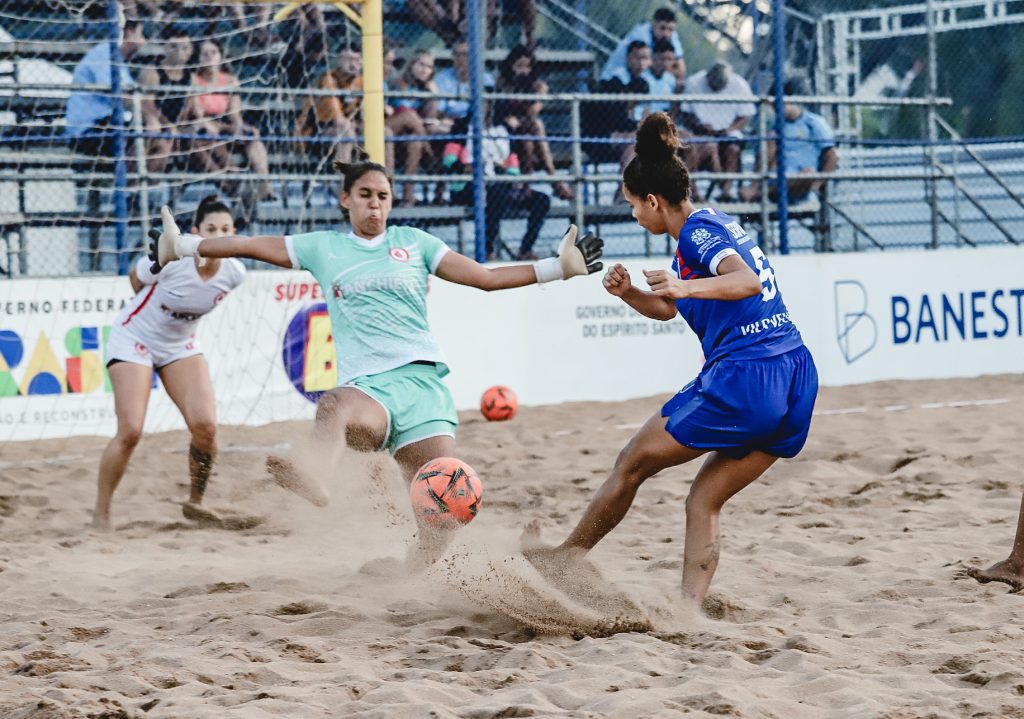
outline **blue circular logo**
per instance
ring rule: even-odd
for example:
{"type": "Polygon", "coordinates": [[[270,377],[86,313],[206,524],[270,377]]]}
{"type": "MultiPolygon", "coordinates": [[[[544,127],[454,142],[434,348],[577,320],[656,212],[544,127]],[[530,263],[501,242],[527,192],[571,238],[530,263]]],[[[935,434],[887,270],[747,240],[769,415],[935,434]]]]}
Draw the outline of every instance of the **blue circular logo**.
{"type": "Polygon", "coordinates": [[[335,387],[337,380],[336,358],[330,322],[326,304],[322,302],[300,309],[288,324],[283,340],[282,359],[286,374],[296,390],[311,402],[316,403],[324,392],[335,387]]]}

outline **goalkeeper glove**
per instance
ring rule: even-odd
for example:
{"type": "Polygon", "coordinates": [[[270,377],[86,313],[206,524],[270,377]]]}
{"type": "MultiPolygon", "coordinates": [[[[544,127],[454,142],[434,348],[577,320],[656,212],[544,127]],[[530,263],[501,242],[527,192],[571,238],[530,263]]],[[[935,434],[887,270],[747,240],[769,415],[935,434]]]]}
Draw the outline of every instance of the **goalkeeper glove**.
{"type": "MultiPolygon", "coordinates": [[[[198,253],[198,247],[203,238],[197,235],[181,233],[169,208],[165,205],[161,208],[162,232],[153,227],[148,233],[151,239],[149,257],[153,262],[151,272],[156,274],[169,262],[186,257],[196,257],[198,253]]],[[[204,266],[205,258],[199,257],[199,266],[204,266]]]]}
{"type": "Polygon", "coordinates": [[[578,238],[578,228],[573,224],[569,228],[561,240],[556,257],[539,260],[533,265],[539,285],[558,279],[564,280],[576,276],[587,275],[600,271],[604,265],[597,260],[602,256],[604,241],[591,233],[578,238]]]}

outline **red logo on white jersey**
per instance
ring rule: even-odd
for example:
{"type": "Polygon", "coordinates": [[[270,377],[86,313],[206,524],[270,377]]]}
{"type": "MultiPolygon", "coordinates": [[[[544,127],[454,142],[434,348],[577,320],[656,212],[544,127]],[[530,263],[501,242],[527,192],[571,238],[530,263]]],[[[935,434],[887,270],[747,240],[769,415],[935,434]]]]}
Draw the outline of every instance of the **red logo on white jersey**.
{"type": "Polygon", "coordinates": [[[225,292],[220,292],[215,296],[213,301],[214,305],[218,304],[226,297],[227,293],[225,292]]]}
{"type": "Polygon", "coordinates": [[[194,338],[189,340],[185,346],[186,351],[192,351],[195,347],[195,343],[194,338]]]}
{"type": "Polygon", "coordinates": [[[397,261],[406,263],[410,261],[410,253],[404,248],[392,248],[389,252],[391,258],[397,261]]]}
{"type": "Polygon", "coordinates": [[[138,354],[144,356],[148,354],[148,349],[143,343],[135,342],[135,349],[138,354]]]}

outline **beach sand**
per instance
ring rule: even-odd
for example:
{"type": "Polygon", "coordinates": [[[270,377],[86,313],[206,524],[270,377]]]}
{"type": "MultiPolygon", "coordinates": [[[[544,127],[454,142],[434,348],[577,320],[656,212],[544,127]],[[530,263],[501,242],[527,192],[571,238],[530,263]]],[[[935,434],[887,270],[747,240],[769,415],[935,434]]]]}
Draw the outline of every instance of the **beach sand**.
{"type": "Polygon", "coordinates": [[[458,455],[478,470],[485,487],[482,512],[429,572],[408,577],[400,566],[413,531],[406,496],[390,460],[347,455],[327,508],[314,508],[270,483],[262,467],[267,452],[301,451],[309,423],[221,429],[221,453],[207,498],[210,507],[234,510],[235,529],[200,528],[180,516],[187,489],[185,435],[181,432],[144,437],[114,503],[115,534],[88,532],[97,463],[105,438],[81,438],[4,445],[0,450],[0,713],[3,719],[273,717],[700,717],[1024,717],[1024,594],[963,577],[963,567],[1005,558],[1013,538],[1024,476],[1024,375],[952,381],[894,382],[822,390],[809,444],[800,458],[781,462],[728,504],[723,514],[721,562],[704,615],[686,609],[678,601],[685,497],[697,463],[664,472],[646,483],[627,519],[590,555],[608,582],[599,592],[568,598],[547,585],[517,553],[521,529],[535,519],[546,542],[561,541],[604,478],[621,446],[665,398],[524,408],[511,423],[486,423],[475,412],[463,414],[458,455]]]}

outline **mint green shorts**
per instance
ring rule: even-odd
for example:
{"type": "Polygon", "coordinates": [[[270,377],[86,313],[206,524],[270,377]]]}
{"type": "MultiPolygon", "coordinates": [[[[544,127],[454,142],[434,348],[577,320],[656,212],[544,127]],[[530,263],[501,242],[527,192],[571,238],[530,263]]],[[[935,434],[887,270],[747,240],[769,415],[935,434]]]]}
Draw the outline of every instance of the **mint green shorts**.
{"type": "Polygon", "coordinates": [[[435,436],[455,436],[455,430],[458,424],[458,416],[451,394],[443,381],[441,372],[447,369],[444,365],[408,364],[383,373],[358,377],[343,386],[357,388],[382,405],[388,416],[388,428],[384,447],[393,454],[404,446],[435,436]]]}

